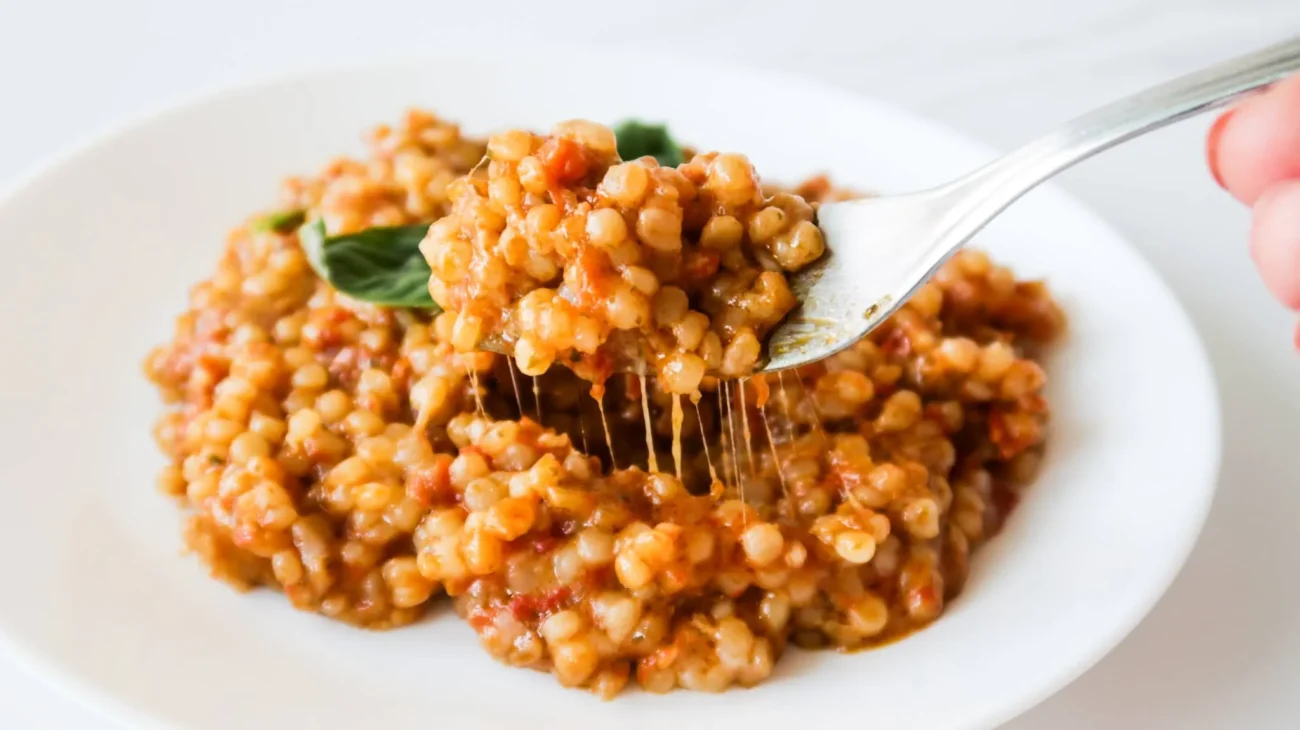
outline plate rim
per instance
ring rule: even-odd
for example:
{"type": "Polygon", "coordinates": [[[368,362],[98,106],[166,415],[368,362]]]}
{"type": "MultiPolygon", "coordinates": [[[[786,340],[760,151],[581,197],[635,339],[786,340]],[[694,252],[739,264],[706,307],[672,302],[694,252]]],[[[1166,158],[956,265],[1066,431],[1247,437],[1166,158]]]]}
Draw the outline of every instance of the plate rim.
{"type": "MultiPolygon", "coordinates": [[[[170,118],[282,86],[302,84],[350,74],[369,74],[405,70],[437,60],[512,59],[539,53],[588,60],[599,54],[639,63],[661,63],[676,68],[686,66],[800,86],[893,115],[923,130],[924,134],[941,136],[992,159],[1002,153],[995,147],[963,131],[896,104],[811,75],[685,53],[666,54],[636,49],[617,49],[591,45],[555,46],[537,42],[487,51],[461,40],[443,42],[436,52],[383,54],[328,63],[318,63],[267,74],[245,75],[223,83],[206,85],[182,94],[174,94],[83,135],[21,170],[0,188],[0,214],[25,190],[38,185],[99,148],[110,146],[143,126],[166,123],[170,118]]],[[[1112,237],[1137,268],[1153,281],[1152,293],[1168,300],[1186,331],[1196,355],[1196,375],[1207,387],[1201,397],[1208,420],[1207,488],[1186,526],[1187,537],[1178,551],[1172,551],[1160,580],[1149,583],[1140,602],[1141,610],[1131,612],[1088,651],[1054,671],[1043,674],[983,716],[969,718],[963,728],[993,728],[1015,718],[1070,685],[1120,645],[1147,618],[1181,572],[1199,541],[1218,492],[1222,470],[1223,424],[1219,382],[1198,327],[1176,293],[1138,247],[1092,207],[1051,181],[1040,186],[1039,194],[1049,196],[1112,237]]],[[[0,651],[23,671],[68,700],[110,722],[152,730],[174,727],[151,711],[130,702],[41,652],[6,624],[0,622],[0,651]]]]}

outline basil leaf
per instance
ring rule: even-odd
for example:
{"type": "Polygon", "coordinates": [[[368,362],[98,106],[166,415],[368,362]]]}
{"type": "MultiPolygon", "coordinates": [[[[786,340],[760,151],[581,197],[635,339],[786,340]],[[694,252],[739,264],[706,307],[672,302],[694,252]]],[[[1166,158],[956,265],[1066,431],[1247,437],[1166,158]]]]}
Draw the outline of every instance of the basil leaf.
{"type": "Polygon", "coordinates": [[[377,227],[339,236],[327,236],[322,219],[315,219],[299,228],[300,243],[308,260],[319,276],[341,292],[357,300],[385,306],[441,310],[427,291],[431,271],[418,248],[430,225],[426,223],[395,227],[377,227]]]}
{"type": "Polygon", "coordinates": [[[306,213],[302,210],[287,210],[269,214],[259,219],[252,224],[253,231],[273,231],[279,233],[288,233],[301,226],[305,219],[306,213]]]}
{"type": "Polygon", "coordinates": [[[321,259],[325,241],[327,237],[323,220],[315,219],[300,226],[298,233],[300,246],[310,265],[320,278],[329,281],[329,276],[321,259]]]}
{"type": "Polygon", "coordinates": [[[684,162],[683,153],[680,147],[670,135],[665,125],[648,124],[637,120],[625,120],[614,127],[619,155],[623,160],[632,160],[648,155],[654,156],[660,165],[674,167],[684,162]]]}

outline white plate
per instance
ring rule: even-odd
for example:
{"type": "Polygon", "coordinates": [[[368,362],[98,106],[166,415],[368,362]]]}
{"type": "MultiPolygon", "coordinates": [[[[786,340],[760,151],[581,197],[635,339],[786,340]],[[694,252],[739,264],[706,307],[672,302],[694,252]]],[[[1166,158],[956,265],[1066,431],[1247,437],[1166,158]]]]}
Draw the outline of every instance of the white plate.
{"type": "Polygon", "coordinates": [[[337,152],[357,151],[360,131],[415,104],[433,107],[477,133],[513,124],[544,128],[565,117],[667,119],[679,137],[703,147],[746,151],[768,179],[794,180],[823,170],[852,185],[898,191],[944,180],[990,158],[991,151],[900,111],[795,79],[655,58],[548,52],[517,58],[471,54],[313,75],[226,93],[138,122],[52,164],[0,201],[5,261],[0,372],[4,529],[0,530],[0,636],[35,669],[83,701],[140,727],[353,729],[403,727],[655,728],[719,724],[784,730],[845,717],[876,728],[986,728],[1012,717],[1070,681],[1121,640],[1168,586],[1193,543],[1212,498],[1219,453],[1218,409],[1210,371],[1196,335],[1172,295],[1134,251],[1085,208],[1050,188],[1032,193],[986,231],[981,244],[1025,275],[1046,276],[1071,316],[1071,335],[1048,364],[1055,425],[1045,471],[1001,535],[977,556],[968,590],[932,628],[883,649],[851,655],[791,652],[772,680],[751,691],[659,696],[630,692],[609,703],[559,688],[550,676],[499,666],[478,648],[471,630],[444,610],[417,627],[369,634],[296,611],[270,590],[241,595],[208,578],[197,561],[179,556],[178,513],[152,486],[160,463],[149,435],[158,400],[137,365],[149,347],[166,339],[189,286],[211,271],[227,228],[272,201],[279,177],[315,170],[337,152]]]}

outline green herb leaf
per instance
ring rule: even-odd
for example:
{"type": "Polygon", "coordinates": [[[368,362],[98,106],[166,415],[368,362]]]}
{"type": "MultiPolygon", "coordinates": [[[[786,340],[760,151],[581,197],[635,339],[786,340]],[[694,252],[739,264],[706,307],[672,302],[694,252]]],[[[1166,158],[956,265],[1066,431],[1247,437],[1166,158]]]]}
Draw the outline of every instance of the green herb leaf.
{"type": "Polygon", "coordinates": [[[648,124],[637,120],[625,120],[614,127],[619,155],[623,160],[632,160],[648,155],[654,156],[661,166],[676,166],[684,162],[683,153],[680,147],[670,135],[665,125],[648,124]]]}
{"type": "Polygon", "coordinates": [[[259,219],[252,224],[253,231],[273,231],[279,233],[288,233],[301,226],[305,219],[305,210],[287,210],[269,214],[259,219]]]}
{"type": "Polygon", "coordinates": [[[427,223],[396,227],[377,227],[339,236],[327,236],[322,219],[315,219],[299,228],[300,243],[308,260],[319,275],[339,291],[357,300],[385,306],[441,310],[427,291],[431,272],[418,247],[429,227],[427,223]]]}

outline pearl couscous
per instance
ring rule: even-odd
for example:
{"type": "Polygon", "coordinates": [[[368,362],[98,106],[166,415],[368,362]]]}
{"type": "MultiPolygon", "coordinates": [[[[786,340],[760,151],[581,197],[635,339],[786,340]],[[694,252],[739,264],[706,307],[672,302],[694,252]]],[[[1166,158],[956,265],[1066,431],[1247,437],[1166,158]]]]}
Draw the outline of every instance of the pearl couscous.
{"type": "Polygon", "coordinates": [[[433,273],[429,291],[448,311],[380,307],[349,298],[317,276],[295,229],[251,219],[233,230],[213,276],[195,287],[172,340],[149,354],[145,369],[168,403],[154,434],[169,462],[158,482],[184,508],[186,544],[214,574],[239,588],[273,587],[297,607],[368,628],[402,627],[439,601],[450,601],[493,656],[508,664],[551,671],[560,683],[611,697],[632,682],[651,692],[721,689],[764,681],[788,647],[854,649],[893,640],[932,622],[963,586],[972,552],[996,532],[1039,464],[1048,415],[1037,351],[1064,327],[1061,313],[1041,283],[1019,281],[976,250],[961,253],[884,325],[843,353],[796,371],[748,377],[767,331],[794,305],[784,278],[822,253],[815,206],[843,194],[819,178],[787,192],[762,187],[744,156],[704,153],[676,167],[618,158],[608,129],[587,122],[563,125],[550,137],[510,131],[480,143],[431,113],[411,112],[400,124],[373,132],[367,158],[337,160],[315,176],[288,180],[282,204],[336,234],[417,223],[432,224],[422,247],[433,273]],[[641,349],[655,367],[643,377],[619,372],[599,356],[610,344],[641,349]],[[489,335],[510,341],[511,358],[478,349],[489,335]],[[672,445],[678,467],[672,474],[653,468],[672,445]],[[604,384],[599,409],[589,380],[604,384]],[[578,297],[556,295],[571,279],[578,297]]]}
{"type": "Polygon", "coordinates": [[[669,393],[695,394],[707,372],[733,378],[747,375],[758,361],[764,336],[796,305],[786,277],[822,256],[824,244],[811,204],[789,191],[766,195],[750,162],[740,154],[702,154],[677,167],[660,165],[653,157],[619,161],[615,133],[603,125],[575,120],[559,125],[548,138],[517,130],[494,135],[487,143],[487,175],[465,177],[450,185],[451,213],[432,225],[422,249],[433,273],[430,289],[434,299],[456,315],[451,342],[459,351],[474,351],[487,338],[509,351],[523,374],[542,375],[557,359],[600,387],[614,370],[647,363],[669,393]]]}

